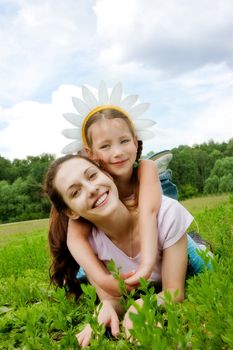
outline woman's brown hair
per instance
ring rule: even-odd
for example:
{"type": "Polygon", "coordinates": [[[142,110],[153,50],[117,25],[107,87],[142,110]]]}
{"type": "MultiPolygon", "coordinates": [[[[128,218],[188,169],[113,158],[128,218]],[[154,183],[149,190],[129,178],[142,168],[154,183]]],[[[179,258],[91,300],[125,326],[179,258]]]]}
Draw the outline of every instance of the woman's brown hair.
{"type": "Polygon", "coordinates": [[[54,179],[60,167],[64,162],[74,158],[80,158],[85,159],[93,164],[98,165],[85,157],[78,155],[66,155],[66,156],[59,158],[53,162],[48,171],[45,179],[44,188],[52,203],[49,226],[48,238],[49,246],[52,258],[52,263],[49,270],[51,283],[52,283],[59,287],[64,287],[68,295],[69,294],[75,294],[78,299],[81,293],[80,281],[76,277],[80,267],[71,254],[67,246],[67,237],[68,223],[69,219],[64,211],[68,207],[54,185],[54,179]]]}

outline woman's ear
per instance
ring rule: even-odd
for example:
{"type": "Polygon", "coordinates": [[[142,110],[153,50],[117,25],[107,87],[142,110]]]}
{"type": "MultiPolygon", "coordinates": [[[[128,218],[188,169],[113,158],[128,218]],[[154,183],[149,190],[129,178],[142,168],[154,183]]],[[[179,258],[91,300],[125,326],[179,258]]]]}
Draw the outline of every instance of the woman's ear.
{"type": "Polygon", "coordinates": [[[138,147],[138,140],[136,136],[134,138],[134,143],[136,147],[137,149],[138,147]]]}
{"type": "Polygon", "coordinates": [[[75,220],[81,217],[79,216],[81,215],[76,214],[75,212],[68,208],[69,209],[64,210],[66,216],[67,215],[70,219],[75,220]]]}

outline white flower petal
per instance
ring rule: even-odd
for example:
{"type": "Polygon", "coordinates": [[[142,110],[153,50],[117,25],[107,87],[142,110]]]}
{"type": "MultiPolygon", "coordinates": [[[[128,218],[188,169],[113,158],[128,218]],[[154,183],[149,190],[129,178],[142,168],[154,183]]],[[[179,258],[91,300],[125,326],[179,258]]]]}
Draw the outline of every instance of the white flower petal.
{"type": "Polygon", "coordinates": [[[80,99],[76,97],[72,97],[72,101],[74,106],[81,115],[82,116],[84,117],[89,113],[90,109],[85,102],[84,102],[80,99]]]}
{"type": "Polygon", "coordinates": [[[78,141],[73,141],[75,142],[70,143],[63,148],[62,151],[63,154],[69,154],[76,153],[80,150],[81,150],[83,146],[82,147],[82,142],[78,141]]]}
{"type": "Polygon", "coordinates": [[[154,138],[154,132],[149,130],[139,130],[141,131],[136,131],[137,136],[138,140],[142,140],[143,141],[148,140],[154,138]]]}
{"type": "Polygon", "coordinates": [[[99,101],[99,105],[105,105],[109,103],[108,91],[106,85],[104,81],[101,81],[99,87],[98,93],[99,101]]]}
{"type": "Polygon", "coordinates": [[[77,127],[80,127],[82,125],[83,121],[83,117],[81,117],[81,116],[74,113],[64,113],[63,116],[65,119],[73,125],[77,127]]]}
{"type": "Polygon", "coordinates": [[[120,82],[116,84],[113,88],[110,96],[109,103],[112,105],[119,105],[122,97],[122,93],[123,87],[122,89],[122,85],[120,82]]]}
{"type": "Polygon", "coordinates": [[[150,105],[149,103],[143,103],[139,104],[133,107],[129,110],[130,115],[133,119],[138,117],[138,116],[142,114],[147,110],[150,105]]]}
{"type": "Polygon", "coordinates": [[[154,120],[150,119],[135,119],[134,122],[135,127],[136,131],[138,129],[145,129],[151,127],[157,123],[154,120]]]}
{"type": "Polygon", "coordinates": [[[126,110],[130,109],[137,101],[138,99],[138,95],[130,95],[126,97],[120,104],[121,107],[126,110]]]}
{"type": "Polygon", "coordinates": [[[76,129],[66,129],[62,130],[62,134],[66,137],[70,139],[73,139],[80,140],[81,132],[82,131],[78,128],[74,128],[76,129]]]}
{"type": "Polygon", "coordinates": [[[85,86],[82,87],[82,92],[83,98],[86,103],[90,109],[91,109],[95,108],[98,104],[97,100],[95,96],[90,89],[85,86]]]}

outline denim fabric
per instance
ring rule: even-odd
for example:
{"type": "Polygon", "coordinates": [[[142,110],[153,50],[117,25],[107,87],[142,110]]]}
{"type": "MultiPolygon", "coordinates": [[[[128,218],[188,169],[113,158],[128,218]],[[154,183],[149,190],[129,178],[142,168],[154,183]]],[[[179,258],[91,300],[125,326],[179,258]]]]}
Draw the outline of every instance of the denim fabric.
{"type": "Polygon", "coordinates": [[[80,266],[79,270],[76,275],[77,280],[78,279],[82,279],[80,278],[86,277],[86,275],[84,269],[80,266]]]}
{"type": "Polygon", "coordinates": [[[159,174],[159,176],[162,188],[163,194],[169,197],[177,200],[178,198],[178,193],[177,186],[171,181],[172,177],[172,171],[169,169],[168,169],[163,172],[159,174]]]}
{"type": "MultiPolygon", "coordinates": [[[[208,262],[207,266],[202,258],[198,253],[198,251],[204,251],[208,248],[205,245],[196,243],[189,235],[187,235],[188,241],[188,269],[187,271],[188,275],[192,275],[197,274],[201,272],[206,268],[210,269],[211,267],[211,262],[208,262]]],[[[214,255],[210,252],[206,253],[211,257],[214,255]]]]}

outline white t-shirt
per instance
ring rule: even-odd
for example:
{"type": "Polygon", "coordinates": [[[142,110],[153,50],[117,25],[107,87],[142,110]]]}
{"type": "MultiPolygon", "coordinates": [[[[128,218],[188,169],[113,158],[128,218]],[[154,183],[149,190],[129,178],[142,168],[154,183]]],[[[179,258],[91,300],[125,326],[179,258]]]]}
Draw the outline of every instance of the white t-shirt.
{"type": "MultiPolygon", "coordinates": [[[[152,281],[161,282],[161,270],[162,254],[163,250],[173,245],[183,236],[193,220],[192,216],[178,201],[165,196],[162,196],[161,206],[157,217],[158,231],[158,252],[156,261],[150,279],[152,281]]],[[[113,259],[117,267],[121,268],[121,272],[136,270],[140,262],[140,253],[134,258],[129,257],[108,238],[105,233],[93,227],[92,232],[89,237],[90,244],[98,258],[106,264],[112,259],[113,259]]]]}

